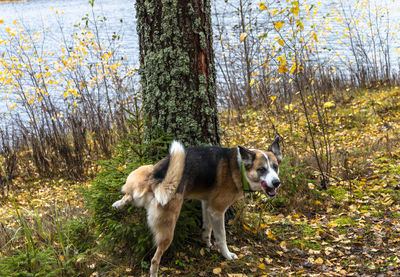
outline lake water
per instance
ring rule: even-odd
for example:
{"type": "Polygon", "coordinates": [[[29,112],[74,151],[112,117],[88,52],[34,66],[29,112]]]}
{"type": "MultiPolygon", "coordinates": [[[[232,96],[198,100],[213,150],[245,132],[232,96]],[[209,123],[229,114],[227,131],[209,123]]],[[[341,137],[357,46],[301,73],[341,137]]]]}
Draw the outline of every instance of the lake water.
{"type": "MultiPolygon", "coordinates": [[[[74,25],[81,23],[84,16],[92,13],[92,8],[87,0],[42,0],[22,1],[3,3],[0,1],[0,19],[3,19],[5,25],[12,25],[13,20],[16,20],[24,25],[29,30],[41,30],[43,25],[51,28],[54,32],[58,30],[58,26],[62,26],[65,34],[72,35],[74,32],[74,25]]],[[[137,57],[139,49],[137,40],[134,1],[120,0],[95,0],[94,9],[95,14],[102,17],[105,16],[107,20],[108,32],[121,31],[123,38],[121,42],[125,53],[129,56],[129,60],[134,64],[137,64],[137,57]]],[[[55,42],[53,47],[57,47],[58,43],[55,42]]],[[[46,45],[51,49],[52,45],[46,45]]]]}
{"type": "MultiPolygon", "coordinates": [[[[27,30],[42,30],[43,26],[46,26],[53,30],[53,36],[48,39],[45,47],[50,51],[57,52],[59,41],[57,34],[58,26],[62,26],[64,34],[71,35],[74,33],[74,25],[83,22],[82,17],[91,13],[91,7],[87,0],[38,0],[15,2],[0,2],[0,19],[3,19],[5,25],[12,26],[14,20],[19,21],[27,30]]],[[[95,14],[107,18],[107,33],[110,34],[115,31],[122,34],[121,45],[122,52],[128,59],[129,65],[138,66],[138,55],[139,49],[136,31],[136,25],[134,1],[120,0],[96,0],[94,7],[95,14]]],[[[218,33],[216,23],[223,18],[220,25],[224,25],[224,33],[231,45],[237,44],[239,39],[237,27],[238,18],[236,14],[236,8],[239,0],[229,1],[227,3],[223,0],[212,0],[213,12],[214,35],[218,33]]],[[[394,16],[399,16],[399,1],[386,0],[382,1],[374,0],[378,3],[386,3],[392,5],[395,11],[394,16]]],[[[329,17],[330,7],[336,1],[323,1],[322,14],[329,17]]],[[[334,37],[331,40],[329,47],[338,52],[343,52],[342,46],[335,42],[338,38],[334,37]]],[[[259,13],[258,4],[259,1],[243,1],[248,2],[253,9],[253,14],[255,17],[259,13]]],[[[5,112],[5,104],[3,100],[0,103],[0,113],[5,112]]],[[[216,58],[219,59],[223,54],[221,49],[216,49],[216,58]]],[[[398,47],[398,40],[393,40],[393,50],[398,47]]],[[[390,23],[398,27],[399,17],[396,17],[396,22],[392,21],[390,23]]],[[[357,2],[356,0],[343,1],[346,5],[357,2]]],[[[262,20],[258,23],[262,30],[262,20]]],[[[334,20],[332,20],[333,28],[335,28],[334,20]]],[[[214,42],[219,42],[215,38],[214,42]]],[[[397,55],[395,60],[397,64],[397,55]]]]}

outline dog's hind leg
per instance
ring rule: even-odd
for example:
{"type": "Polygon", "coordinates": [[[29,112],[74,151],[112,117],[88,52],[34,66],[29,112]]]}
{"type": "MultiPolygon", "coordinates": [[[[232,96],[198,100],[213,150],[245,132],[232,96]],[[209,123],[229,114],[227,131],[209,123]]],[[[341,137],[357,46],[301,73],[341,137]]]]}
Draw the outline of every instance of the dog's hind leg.
{"type": "Polygon", "coordinates": [[[227,248],[226,237],[225,229],[224,216],[225,210],[223,211],[218,211],[211,208],[213,207],[209,207],[208,209],[211,220],[213,232],[216,242],[217,247],[220,249],[221,253],[225,258],[229,260],[236,259],[238,258],[236,254],[229,251],[228,246],[227,248]]]}
{"type": "Polygon", "coordinates": [[[130,194],[125,194],[122,199],[119,200],[113,203],[112,206],[115,209],[119,209],[123,208],[126,204],[130,203],[133,200],[130,194]]]}
{"type": "Polygon", "coordinates": [[[203,223],[202,240],[206,243],[207,247],[210,247],[211,245],[211,236],[212,228],[210,216],[208,210],[208,202],[203,200],[201,201],[202,207],[202,213],[203,223]]]}
{"type": "Polygon", "coordinates": [[[151,261],[150,273],[150,277],[156,277],[158,273],[159,266],[162,255],[167,250],[171,243],[173,239],[174,231],[177,218],[178,219],[181,208],[183,202],[183,198],[182,194],[176,194],[165,206],[161,206],[156,200],[152,201],[148,209],[148,223],[153,233],[155,242],[157,249],[151,261]]]}

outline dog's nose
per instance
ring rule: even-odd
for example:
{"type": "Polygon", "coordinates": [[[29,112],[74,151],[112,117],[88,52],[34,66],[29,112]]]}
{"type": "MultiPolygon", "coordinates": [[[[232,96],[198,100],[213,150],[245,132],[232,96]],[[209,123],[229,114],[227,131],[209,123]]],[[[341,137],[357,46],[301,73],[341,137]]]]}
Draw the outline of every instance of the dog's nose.
{"type": "Polygon", "coordinates": [[[275,179],[272,181],[272,185],[276,188],[279,187],[280,183],[280,180],[279,179],[275,179]]]}

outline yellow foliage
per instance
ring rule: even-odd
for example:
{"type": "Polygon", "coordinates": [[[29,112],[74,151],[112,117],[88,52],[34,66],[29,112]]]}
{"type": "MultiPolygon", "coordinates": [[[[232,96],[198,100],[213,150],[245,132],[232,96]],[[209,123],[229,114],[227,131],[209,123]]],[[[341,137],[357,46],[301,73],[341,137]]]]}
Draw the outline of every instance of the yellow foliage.
{"type": "Polygon", "coordinates": [[[296,63],[294,62],[291,67],[290,70],[290,74],[293,74],[295,72],[296,68],[296,63]]]}
{"type": "Polygon", "coordinates": [[[296,7],[292,7],[290,10],[290,12],[296,16],[298,16],[300,9],[297,5],[296,7]]]}
{"type": "Polygon", "coordinates": [[[278,10],[276,9],[271,9],[273,10],[269,10],[269,14],[270,12],[274,17],[278,12],[278,10]]]}
{"type": "Polygon", "coordinates": [[[260,10],[266,10],[269,9],[265,6],[265,2],[260,2],[259,5],[260,10]]]}
{"type": "Polygon", "coordinates": [[[281,21],[276,21],[278,22],[274,22],[274,26],[277,31],[279,31],[283,26],[283,22],[281,21]]]}
{"type": "Polygon", "coordinates": [[[327,109],[334,108],[335,107],[335,103],[333,102],[325,102],[323,106],[323,107],[327,109]]]}
{"type": "Polygon", "coordinates": [[[244,31],[240,36],[240,42],[243,42],[247,35],[246,31],[245,33],[244,31]]]}
{"type": "Polygon", "coordinates": [[[278,69],[278,72],[281,73],[286,73],[288,70],[287,64],[281,64],[278,69]]]}
{"type": "Polygon", "coordinates": [[[254,84],[255,83],[255,79],[253,78],[252,78],[249,84],[249,85],[251,88],[254,84]]]}

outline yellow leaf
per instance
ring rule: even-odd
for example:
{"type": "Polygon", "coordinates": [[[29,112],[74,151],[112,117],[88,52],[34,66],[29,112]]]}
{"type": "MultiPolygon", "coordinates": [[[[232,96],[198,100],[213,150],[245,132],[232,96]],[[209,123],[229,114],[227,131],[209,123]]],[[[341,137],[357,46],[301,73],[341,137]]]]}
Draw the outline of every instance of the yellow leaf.
{"type": "Polygon", "coordinates": [[[293,74],[296,69],[296,65],[295,61],[291,67],[290,72],[290,74],[293,74]]]}
{"type": "Polygon", "coordinates": [[[281,64],[286,64],[286,59],[284,55],[280,55],[282,56],[278,56],[277,59],[281,64]]]}
{"type": "Polygon", "coordinates": [[[304,25],[300,19],[297,19],[296,22],[296,26],[300,28],[302,30],[304,30],[304,25]]]}
{"type": "Polygon", "coordinates": [[[282,46],[284,46],[284,41],[281,39],[280,38],[277,42],[282,46]]]}
{"type": "MultiPolygon", "coordinates": [[[[278,96],[271,96],[270,98],[273,103],[277,97],[278,96]]],[[[263,230],[265,227],[265,225],[266,224],[261,224],[262,227],[264,225],[264,226],[263,230]]]]}
{"type": "Polygon", "coordinates": [[[278,11],[277,9],[274,9],[267,11],[273,15],[275,15],[279,12],[278,11]]]}
{"type": "Polygon", "coordinates": [[[246,31],[245,33],[244,31],[240,36],[240,42],[243,42],[247,35],[246,31]]]}
{"type": "Polygon", "coordinates": [[[276,240],[276,239],[273,234],[270,230],[267,230],[267,237],[272,240],[276,240]]]}
{"type": "Polygon", "coordinates": [[[258,265],[258,269],[259,268],[263,270],[267,269],[266,268],[265,264],[263,263],[262,263],[258,265]]]}
{"type": "Polygon", "coordinates": [[[123,169],[120,165],[117,169],[118,171],[122,171],[123,169]]]}
{"type": "Polygon", "coordinates": [[[284,73],[288,71],[288,66],[287,68],[286,64],[281,64],[278,69],[279,74],[280,73],[284,73]]]}
{"type": "Polygon", "coordinates": [[[16,21],[15,19],[13,22],[14,25],[17,25],[18,23],[17,19],[16,21]]]}
{"type": "Polygon", "coordinates": [[[285,105],[284,109],[290,111],[294,110],[294,108],[293,104],[289,104],[291,105],[285,105]]]}
{"type": "Polygon", "coordinates": [[[260,10],[266,10],[269,9],[265,6],[265,2],[260,2],[259,5],[260,10]]]}
{"type": "Polygon", "coordinates": [[[318,39],[317,35],[315,31],[313,31],[312,34],[312,36],[315,42],[318,42],[318,39]]]}
{"type": "Polygon", "coordinates": [[[213,271],[214,274],[220,274],[222,271],[222,269],[218,267],[219,268],[214,268],[213,271]]]}
{"type": "Polygon", "coordinates": [[[299,14],[299,10],[300,10],[298,6],[292,8],[291,7],[290,12],[296,16],[299,14]]]}
{"type": "Polygon", "coordinates": [[[3,24],[4,22],[4,20],[0,18],[0,24],[3,24]]]}
{"type": "Polygon", "coordinates": [[[313,262],[316,264],[321,264],[319,265],[323,264],[324,260],[320,257],[313,262]]]}
{"type": "Polygon", "coordinates": [[[276,21],[278,22],[274,22],[274,26],[277,31],[278,31],[283,27],[283,23],[280,21],[276,21]]]}
{"type": "Polygon", "coordinates": [[[323,107],[327,109],[332,108],[336,107],[335,106],[335,103],[331,102],[327,102],[325,103],[324,103],[323,107]]]}
{"type": "Polygon", "coordinates": [[[249,84],[249,85],[251,88],[254,84],[255,83],[255,79],[253,78],[252,78],[249,84]]]}
{"type": "Polygon", "coordinates": [[[264,258],[264,261],[269,264],[272,264],[273,260],[274,259],[268,258],[264,258]]]}
{"type": "Polygon", "coordinates": [[[338,226],[338,224],[334,222],[331,222],[327,225],[332,228],[333,227],[334,228],[338,226]]]}

